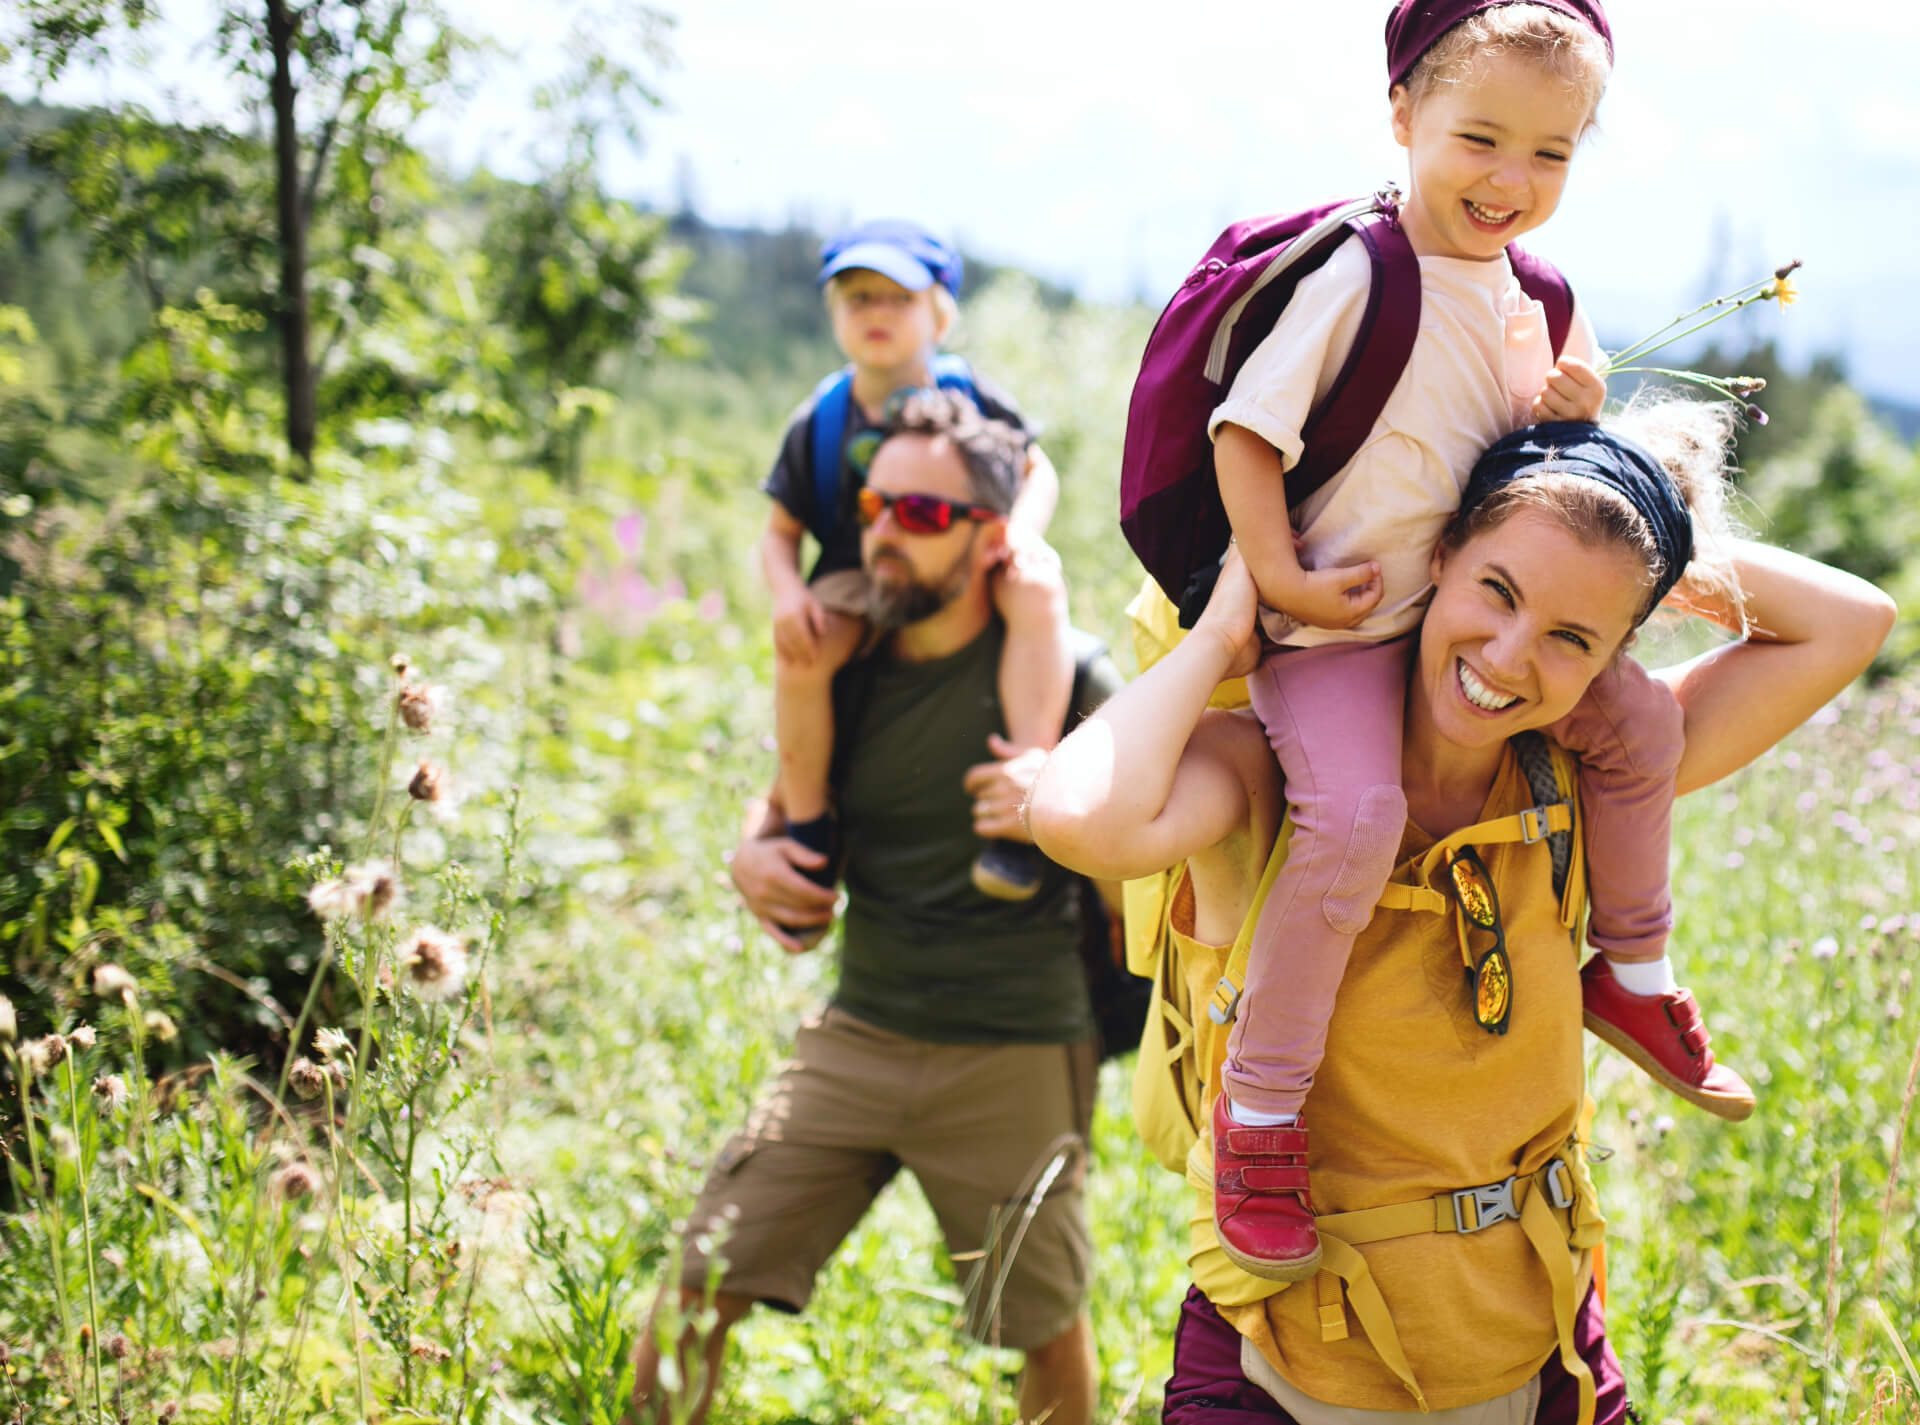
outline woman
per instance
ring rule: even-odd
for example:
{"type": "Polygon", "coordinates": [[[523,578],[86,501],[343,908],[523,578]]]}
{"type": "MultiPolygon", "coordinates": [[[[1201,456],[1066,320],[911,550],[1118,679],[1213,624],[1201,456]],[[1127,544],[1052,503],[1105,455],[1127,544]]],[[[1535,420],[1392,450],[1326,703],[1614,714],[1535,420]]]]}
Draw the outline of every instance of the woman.
{"type": "MultiPolygon", "coordinates": [[[[1663,673],[1685,717],[1682,793],[1727,776],[1802,722],[1865,668],[1892,624],[1893,605],[1869,584],[1797,556],[1725,537],[1720,560],[1693,558],[1693,532],[1715,509],[1725,432],[1686,424],[1713,417],[1677,406],[1651,416],[1646,448],[1589,426],[1534,427],[1504,439],[1483,456],[1432,566],[1433,600],[1410,649],[1402,760],[1409,818],[1394,879],[1355,949],[1304,1116],[1314,1127],[1312,1175],[1327,1270],[1289,1289],[1240,1274],[1220,1256],[1208,1200],[1195,1207],[1194,1289],[1183,1311],[1165,1417],[1174,1422],[1345,1421],[1348,1411],[1452,1411],[1471,1421],[1624,1419],[1624,1391],[1589,1284],[1600,1223],[1581,1149],[1584,1090],[1579,969],[1571,941],[1579,896],[1555,891],[1547,848],[1519,814],[1538,802],[1509,740],[1560,719],[1663,599],[1745,636],[1663,673]]],[[[1259,657],[1253,582],[1232,550],[1210,605],[1192,634],[1072,735],[1052,756],[1032,792],[1035,841],[1053,858],[1092,876],[1137,879],[1181,864],[1168,932],[1199,999],[1258,909],[1285,803],[1259,724],[1206,706],[1218,683],[1249,672],[1259,657]]],[[[1187,1175],[1210,1197],[1217,1136],[1224,1169],[1287,1183],[1307,1165],[1285,1130],[1242,1130],[1214,1112],[1203,1117],[1187,1175]]],[[[1213,1088],[1225,1037],[1189,1011],[1199,1043],[1197,1074],[1213,1088]]]]}

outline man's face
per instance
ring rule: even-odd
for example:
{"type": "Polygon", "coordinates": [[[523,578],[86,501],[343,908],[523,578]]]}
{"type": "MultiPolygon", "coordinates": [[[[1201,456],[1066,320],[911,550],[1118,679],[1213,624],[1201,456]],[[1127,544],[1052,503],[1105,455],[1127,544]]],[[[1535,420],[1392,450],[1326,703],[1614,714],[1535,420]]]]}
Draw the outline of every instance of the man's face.
{"type": "MultiPolygon", "coordinates": [[[[1004,531],[1004,521],[955,518],[947,530],[937,533],[911,533],[902,528],[892,509],[886,509],[862,533],[862,558],[871,582],[869,617],[878,628],[896,629],[931,617],[960,597],[983,570],[1004,531]]],[[[868,473],[867,486],[885,495],[924,494],[964,503],[972,501],[972,486],[960,453],[947,438],[903,433],[890,438],[878,449],[868,473]]]]}

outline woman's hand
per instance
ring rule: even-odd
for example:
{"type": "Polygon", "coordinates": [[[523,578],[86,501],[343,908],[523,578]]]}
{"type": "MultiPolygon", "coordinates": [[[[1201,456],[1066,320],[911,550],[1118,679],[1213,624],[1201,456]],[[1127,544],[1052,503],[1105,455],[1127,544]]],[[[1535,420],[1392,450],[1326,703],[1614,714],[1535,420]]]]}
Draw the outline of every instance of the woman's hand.
{"type": "Polygon", "coordinates": [[[1223,679],[1245,677],[1258,664],[1261,652],[1258,624],[1258,591],[1236,543],[1231,543],[1206,607],[1189,636],[1218,639],[1228,654],[1223,679]]]}

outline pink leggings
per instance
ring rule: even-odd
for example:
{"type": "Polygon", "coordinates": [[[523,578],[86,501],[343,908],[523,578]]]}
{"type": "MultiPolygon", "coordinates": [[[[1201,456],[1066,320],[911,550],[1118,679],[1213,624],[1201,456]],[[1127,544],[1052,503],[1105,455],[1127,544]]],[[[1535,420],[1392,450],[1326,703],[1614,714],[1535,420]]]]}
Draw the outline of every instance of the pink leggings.
{"type": "MultiPolygon", "coordinates": [[[[1367,924],[1396,860],[1407,816],[1399,763],[1408,659],[1417,643],[1405,637],[1381,644],[1342,643],[1272,652],[1248,680],[1252,701],[1282,768],[1293,829],[1287,857],[1256,926],[1244,989],[1229,1042],[1223,1082],[1233,1103],[1263,1114],[1298,1114],[1324,1052],[1327,1024],[1355,937],[1367,924]]],[[[1684,718],[1670,690],[1624,653],[1596,678],[1575,710],[1546,731],[1582,759],[1581,807],[1591,898],[1589,939],[1607,953],[1625,959],[1658,959],[1672,922],[1668,883],[1671,804],[1684,733],[1684,718]]]]}

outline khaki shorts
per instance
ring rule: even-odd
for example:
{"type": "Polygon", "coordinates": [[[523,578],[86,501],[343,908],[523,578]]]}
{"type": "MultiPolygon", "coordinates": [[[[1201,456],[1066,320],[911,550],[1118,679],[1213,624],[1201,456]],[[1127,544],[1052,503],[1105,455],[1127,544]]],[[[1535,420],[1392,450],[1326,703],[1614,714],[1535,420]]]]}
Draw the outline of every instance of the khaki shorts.
{"type": "Polygon", "coordinates": [[[985,1342],[1028,1351],[1060,1337],[1082,1311],[1092,1259],[1082,1186],[1097,1067],[1094,1045],[948,1045],[909,1040],[830,1007],[802,1023],[792,1060],[719,1155],[693,1211],[682,1282],[698,1291],[707,1270],[696,1241],[722,1219],[720,1290],[797,1312],[808,1302],[815,1276],[900,1166],[912,1170],[934,1211],[968,1297],[966,1331],[985,1342]],[[1078,1139],[1065,1169],[1055,1178],[1008,1262],[1032,1186],[1066,1140],[1078,1139]],[[1005,1283],[994,1310],[991,1287],[1004,1269],[1005,1283]]]}

